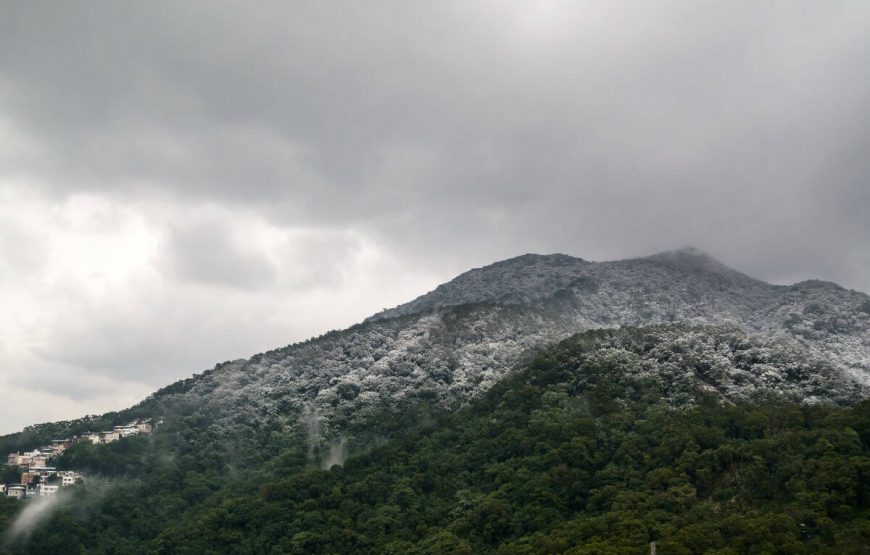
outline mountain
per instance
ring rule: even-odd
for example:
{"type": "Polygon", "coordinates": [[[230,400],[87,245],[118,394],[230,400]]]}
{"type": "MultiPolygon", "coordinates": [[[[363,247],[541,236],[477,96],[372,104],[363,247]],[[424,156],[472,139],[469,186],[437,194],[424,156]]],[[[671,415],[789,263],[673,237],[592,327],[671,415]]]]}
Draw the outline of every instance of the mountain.
{"type": "MultiPolygon", "coordinates": [[[[545,350],[482,395],[455,412],[427,413],[406,410],[393,416],[406,423],[386,444],[359,454],[341,466],[289,475],[277,472],[248,483],[249,495],[237,487],[221,492],[180,521],[171,523],[151,544],[154,553],[266,553],[525,554],[548,553],[594,554],[651,553],[821,553],[864,553],[870,533],[870,400],[846,408],[760,399],[732,404],[697,379],[714,382],[723,377],[702,362],[704,345],[721,352],[731,347],[714,328],[685,340],[684,331],[669,327],[586,331],[545,350]]],[[[791,366],[795,361],[776,359],[768,363],[791,366]]]]}
{"type": "MultiPolygon", "coordinates": [[[[376,314],[355,326],[242,360],[230,361],[163,388],[128,410],[73,421],[38,425],[0,439],[0,450],[30,449],[54,439],[147,417],[158,423],[153,435],[103,445],[77,444],[56,461],[57,466],[108,480],[75,492],[76,499],[54,513],[45,538],[10,542],[9,552],[79,552],[109,553],[342,552],[551,552],[601,539],[599,552],[631,552],[659,537],[676,553],[702,536],[720,549],[735,537],[747,542],[739,553],[770,551],[764,533],[814,553],[864,543],[870,492],[862,488],[870,471],[870,296],[816,280],[783,287],[755,280],[692,248],[629,260],[593,262],[565,255],[524,255],[470,271],[408,303],[376,314]],[[627,540],[606,535],[609,528],[647,530],[627,540]],[[540,484],[535,493],[521,493],[529,482],[540,484]],[[523,508],[529,494],[536,509],[523,508]],[[784,436],[774,445],[769,433],[784,436]],[[476,503],[487,510],[474,516],[476,503]]],[[[0,501],[0,533],[8,525],[18,506],[0,501]]]]}
{"type": "MultiPolygon", "coordinates": [[[[592,262],[564,255],[525,255],[470,271],[406,304],[378,314],[348,329],[242,360],[217,365],[213,370],[160,391],[146,402],[153,405],[182,402],[212,405],[222,421],[277,419],[293,425],[303,413],[319,421],[317,433],[329,437],[334,427],[365,421],[374,411],[420,396],[435,398],[445,407],[457,407],[496,384],[528,351],[588,329],[675,323],[718,327],[767,347],[787,351],[794,360],[811,366],[830,367],[836,379],[860,388],[870,384],[870,296],[817,281],[788,286],[771,285],[732,270],[693,248],[636,259],[608,262],[592,262]]],[[[746,381],[730,393],[739,396],[759,388],[776,392],[776,385],[746,381]]],[[[809,389],[803,393],[808,400],[839,399],[837,389],[819,397],[809,389]]]]}
{"type": "MultiPolygon", "coordinates": [[[[375,320],[428,311],[441,307],[486,302],[509,304],[524,304],[542,300],[561,292],[570,292],[585,297],[610,294],[610,298],[602,297],[599,303],[623,303],[624,300],[613,296],[612,292],[632,289],[634,293],[664,292],[669,286],[665,281],[679,273],[679,281],[699,280],[695,287],[702,288],[706,285],[719,289],[724,285],[732,285],[740,295],[767,285],[728,268],[699,250],[690,247],[682,250],[665,252],[645,258],[613,262],[596,263],[560,254],[543,256],[528,254],[469,271],[429,293],[401,306],[382,312],[368,319],[375,320]]],[[[588,316],[594,319],[598,313],[593,313],[588,316]]]]}
{"type": "Polygon", "coordinates": [[[443,407],[456,408],[487,390],[536,350],[583,330],[661,324],[682,324],[668,331],[674,341],[691,341],[691,326],[714,326],[730,346],[727,353],[709,352],[731,371],[710,385],[734,399],[765,392],[802,396],[807,402],[840,402],[870,387],[870,296],[823,282],[808,281],[789,286],[767,284],[729,268],[699,250],[690,248],[629,260],[593,262],[565,255],[524,255],[467,272],[408,303],[376,314],[357,326],[242,360],[221,363],[211,370],[161,389],[132,411],[134,416],[162,417],[185,406],[206,407],[217,428],[226,433],[270,422],[325,439],[336,436],[343,427],[368,422],[373,415],[421,398],[434,399],[443,407]],[[753,371],[753,365],[787,378],[780,380],[730,380],[731,372],[753,371]],[[779,352],[801,371],[780,364],[770,368],[769,352],[779,352]],[[812,380],[794,381],[796,375],[817,377],[832,386],[821,391],[811,386],[812,380]],[[753,349],[749,364],[734,353],[753,349]]]}

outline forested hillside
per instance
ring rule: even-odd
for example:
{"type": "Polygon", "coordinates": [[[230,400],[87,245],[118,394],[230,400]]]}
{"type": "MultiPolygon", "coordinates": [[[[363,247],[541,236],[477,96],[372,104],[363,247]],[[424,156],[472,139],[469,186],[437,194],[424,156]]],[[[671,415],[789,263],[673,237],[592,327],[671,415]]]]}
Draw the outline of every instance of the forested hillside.
{"type": "MultiPolygon", "coordinates": [[[[253,428],[242,450],[217,442],[208,413],[194,407],[169,419],[149,437],[130,438],[104,446],[78,445],[59,461],[104,477],[102,482],[78,488],[28,540],[23,536],[2,548],[9,553],[541,553],[647,553],[653,541],[660,553],[865,553],[870,536],[870,402],[844,396],[839,407],[827,401],[810,405],[788,395],[731,396],[724,379],[757,379],[816,380],[819,372],[801,377],[800,361],[747,344],[733,350],[735,363],[727,367],[710,356],[740,345],[706,329],[664,327],[583,333],[541,353],[466,407],[451,413],[424,395],[345,431],[346,462],[324,469],[335,446],[314,445],[303,432],[253,428]],[[365,447],[359,439],[379,436],[365,447]]],[[[0,527],[15,507],[3,504],[0,527]]]]}
{"type": "Polygon", "coordinates": [[[644,258],[609,262],[591,262],[564,255],[524,255],[467,272],[416,300],[377,315],[356,326],[240,360],[228,361],[157,391],[144,402],[127,411],[65,423],[42,424],[0,440],[0,449],[16,449],[135,418],[164,418],[197,410],[207,414],[222,445],[247,440],[250,429],[274,428],[309,435],[314,431],[323,445],[335,440],[345,428],[371,422],[376,413],[398,409],[422,396],[445,408],[453,410],[488,390],[533,351],[583,330],[678,323],[715,327],[729,348],[721,354],[702,346],[688,334],[683,340],[702,350],[699,356],[711,358],[712,370],[736,366],[737,374],[721,373],[708,379],[737,397],[782,393],[810,402],[820,400],[837,402],[870,383],[870,296],[823,282],[805,282],[789,286],[770,285],[732,270],[695,249],[685,249],[644,258]],[[782,381],[764,369],[765,352],[777,352],[802,368],[782,381]],[[762,355],[745,355],[750,346],[762,355]]]}
{"type": "MultiPolygon", "coordinates": [[[[31,449],[49,442],[138,420],[154,422],[154,433],[99,445],[79,441],[51,461],[60,469],[80,472],[85,481],[46,499],[0,500],[0,549],[7,553],[431,553],[648,552],[653,541],[661,553],[858,552],[867,544],[868,412],[870,353],[870,297],[819,281],[779,287],[754,280],[691,248],[640,259],[597,263],[562,255],[526,255],[467,272],[430,293],[352,327],[241,360],[227,362],[163,388],[129,410],[34,426],[0,439],[0,453],[31,449]]],[[[2,481],[16,483],[20,469],[3,467],[2,481]]]]}

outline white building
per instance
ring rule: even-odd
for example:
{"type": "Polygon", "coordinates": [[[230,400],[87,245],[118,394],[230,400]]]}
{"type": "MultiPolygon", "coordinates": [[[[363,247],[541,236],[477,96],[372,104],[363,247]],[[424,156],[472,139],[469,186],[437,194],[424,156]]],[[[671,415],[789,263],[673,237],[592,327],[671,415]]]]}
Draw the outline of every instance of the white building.
{"type": "Polygon", "coordinates": [[[52,475],[56,473],[56,467],[43,466],[39,466],[31,465],[28,470],[28,472],[33,474],[37,474],[43,477],[52,475]]]}
{"type": "Polygon", "coordinates": [[[98,433],[94,433],[88,432],[80,435],[79,438],[82,440],[90,441],[93,444],[101,444],[101,435],[98,433]]]}
{"type": "Polygon", "coordinates": [[[118,433],[122,437],[127,437],[138,434],[139,430],[136,426],[132,425],[127,425],[123,426],[114,426],[114,432],[118,433]]]}
{"type": "Polygon", "coordinates": [[[61,478],[61,486],[63,487],[67,486],[74,485],[77,481],[82,479],[82,475],[80,473],[73,471],[62,471],[57,473],[61,478]]]}
{"type": "Polygon", "coordinates": [[[8,486],[6,494],[8,497],[12,497],[17,499],[21,499],[25,497],[26,493],[26,486],[20,485],[12,485],[8,486]]]}
{"type": "Polygon", "coordinates": [[[48,496],[56,494],[58,491],[60,486],[56,485],[52,485],[40,483],[38,487],[38,496],[48,496]]]}
{"type": "Polygon", "coordinates": [[[103,443],[111,443],[120,439],[120,432],[115,430],[107,431],[101,432],[100,436],[103,443]]]}

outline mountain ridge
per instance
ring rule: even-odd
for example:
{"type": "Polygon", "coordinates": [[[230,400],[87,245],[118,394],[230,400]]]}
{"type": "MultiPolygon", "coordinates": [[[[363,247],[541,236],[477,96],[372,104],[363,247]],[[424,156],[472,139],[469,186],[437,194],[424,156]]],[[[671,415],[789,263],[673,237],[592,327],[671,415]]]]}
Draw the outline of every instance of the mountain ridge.
{"type": "MultiPolygon", "coordinates": [[[[870,396],[870,296],[814,280],[790,286],[770,285],[741,274],[696,251],[679,250],[639,259],[596,263],[564,255],[526,255],[467,272],[386,317],[371,318],[346,329],[234,361],[168,385],[127,410],[72,421],[37,425],[0,439],[0,451],[28,450],[47,442],[145,417],[157,423],[153,435],[101,445],[79,442],[58,458],[58,468],[84,472],[100,491],[103,478],[112,482],[104,499],[87,487],[78,489],[74,523],[59,509],[38,539],[67,545],[69,537],[119,553],[176,553],[215,538],[227,527],[224,508],[267,498],[275,487],[284,488],[305,507],[323,497],[316,492],[327,476],[335,479],[362,466],[381,446],[407,453],[401,438],[418,431],[423,439],[442,422],[454,422],[437,433],[451,438],[465,414],[496,407],[495,419],[482,417],[470,429],[492,426],[505,415],[547,437],[527,438],[502,422],[507,452],[534,439],[544,460],[550,461],[552,431],[575,435],[575,425],[559,419],[607,409],[585,423],[602,461],[595,474],[610,473],[611,446],[625,444],[629,453],[639,454],[630,438],[648,418],[687,423],[678,438],[665,438],[678,459],[698,455],[693,445],[679,446],[685,431],[696,429],[690,415],[699,409],[711,418],[750,413],[746,428],[758,436],[758,445],[767,445],[768,424],[779,425],[781,407],[793,416],[795,461],[816,454],[827,462],[830,443],[820,443],[820,452],[800,441],[809,414],[831,414],[860,424],[870,396]],[[609,433],[625,434],[625,441],[608,439],[609,433]],[[552,409],[546,418],[533,404],[552,409]],[[529,407],[525,415],[510,407],[529,407]]],[[[728,483],[738,483],[738,467],[758,458],[732,458],[746,446],[738,433],[729,452],[707,445],[711,471],[728,483]]],[[[444,466],[451,475],[465,475],[469,463],[488,476],[489,459],[479,453],[497,443],[486,433],[470,447],[468,460],[444,466]]],[[[836,445],[850,445],[833,475],[851,463],[853,476],[865,476],[858,433],[846,429],[836,445]]],[[[230,524],[231,541],[213,552],[233,552],[240,543],[261,536],[254,526],[243,525],[251,511],[241,508],[230,524]]],[[[292,507],[250,519],[281,536],[263,540],[264,553],[282,541],[292,507]]],[[[318,521],[301,515],[297,546],[284,552],[311,552],[312,528],[331,538],[318,521]]],[[[369,516],[341,512],[341,531],[357,516],[360,530],[390,507],[393,485],[385,498],[373,503],[369,516]]],[[[462,509],[465,487],[447,493],[442,505],[450,511],[462,509]]],[[[708,492],[679,492],[679,497],[706,507],[708,492]]],[[[357,499],[369,489],[365,478],[343,497],[357,499]]],[[[530,474],[546,479],[554,468],[552,460],[530,474]]],[[[0,503],[0,534],[4,518],[18,507],[0,503]]],[[[867,496],[836,484],[833,495],[867,496]]],[[[727,416],[721,422],[722,434],[735,432],[727,416]]],[[[13,553],[30,553],[27,541],[15,545],[13,553]]],[[[823,482],[812,490],[829,494],[833,489],[823,482]]],[[[720,432],[702,432],[702,444],[720,432]]],[[[779,460],[779,449],[770,449],[771,461],[779,460]]],[[[682,462],[668,459],[679,475],[682,462]]],[[[405,479],[394,487],[407,494],[405,479]]],[[[735,497],[728,485],[722,499],[735,497]]],[[[565,454],[576,454],[572,439],[565,454]]],[[[517,474],[517,486],[529,482],[517,474]]],[[[709,489],[707,478],[696,483],[709,489]]]]}
{"type": "MultiPolygon", "coordinates": [[[[731,270],[697,251],[672,251],[644,258],[594,263],[566,255],[524,255],[466,272],[428,294],[344,330],[334,331],[314,339],[223,364],[177,387],[169,386],[149,402],[208,403],[227,423],[241,418],[255,421],[277,419],[297,428],[305,418],[316,420],[319,437],[335,436],[344,426],[370,418],[373,410],[398,405],[422,395],[435,399],[445,407],[457,407],[483,393],[510,372],[527,353],[585,330],[671,324],[710,326],[743,334],[747,341],[757,340],[829,369],[843,384],[870,385],[870,314],[860,309],[870,298],[862,293],[826,287],[790,287],[767,284],[731,270]]],[[[747,381],[735,391],[752,386],[776,395],[776,383],[747,381]]],[[[826,402],[825,394],[818,396],[807,390],[806,397],[826,402]]],[[[786,374],[790,369],[780,366],[774,371],[786,374]]],[[[834,390],[827,394],[831,401],[839,396],[834,390]]]]}
{"type": "Polygon", "coordinates": [[[381,311],[365,319],[369,321],[429,310],[439,307],[474,302],[523,302],[544,297],[567,285],[573,279],[604,273],[613,268],[630,265],[651,264],[668,267],[690,274],[706,275],[708,279],[715,277],[723,278],[745,288],[758,288],[775,289],[783,287],[795,287],[801,284],[828,283],[821,280],[809,279],[790,286],[773,285],[730,268],[702,250],[689,246],[679,249],[665,251],[647,256],[597,262],[561,253],[545,255],[528,253],[469,270],[430,291],[408,302],[381,311]],[[532,281],[530,271],[556,271],[550,280],[532,281]],[[469,292],[468,287],[475,287],[474,291],[469,292]]]}
{"type": "Polygon", "coordinates": [[[736,331],[830,367],[847,382],[870,386],[870,308],[870,297],[862,293],[807,282],[790,286],[770,285],[731,269],[700,251],[690,248],[627,260],[593,262],[563,254],[549,255],[526,254],[468,271],[411,302],[375,315],[354,326],[243,359],[218,364],[213,369],[159,389],[134,409],[160,413],[162,407],[181,405],[211,406],[226,427],[235,422],[281,421],[287,426],[298,427],[303,414],[315,415],[319,435],[328,436],[346,424],[365,420],[376,407],[391,406],[424,394],[447,406],[458,406],[481,394],[507,374],[528,352],[586,330],[670,324],[709,326],[736,331]]]}

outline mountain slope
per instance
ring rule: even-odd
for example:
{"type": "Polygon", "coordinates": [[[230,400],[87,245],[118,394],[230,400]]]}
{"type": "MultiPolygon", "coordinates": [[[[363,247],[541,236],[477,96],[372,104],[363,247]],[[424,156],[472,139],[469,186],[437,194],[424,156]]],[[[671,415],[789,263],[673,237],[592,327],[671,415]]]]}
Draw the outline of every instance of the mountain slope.
{"type": "MultiPolygon", "coordinates": [[[[426,552],[550,552],[590,543],[615,552],[642,551],[653,538],[675,553],[704,537],[712,548],[740,539],[746,553],[770,550],[763,534],[776,534],[797,552],[840,552],[838,548],[863,544],[868,491],[857,487],[869,473],[866,417],[870,352],[870,297],[822,281],[775,287],[741,274],[696,251],[681,250],[633,260],[597,263],[560,255],[526,255],[463,274],[429,294],[347,329],[217,367],[164,388],[129,410],[69,422],[40,425],[0,439],[0,450],[31,449],[52,439],[145,417],[159,423],[152,435],[103,445],[77,444],[56,461],[59,468],[83,471],[92,481],[51,517],[43,535],[0,546],[0,553],[53,552],[132,553],[155,552],[426,552]],[[418,462],[452,478],[438,492],[419,482],[418,462]],[[593,488],[566,491],[555,478],[580,471],[593,488]],[[497,528],[488,528],[491,515],[465,518],[477,500],[496,511],[497,528]],[[644,531],[636,536],[608,537],[610,527],[644,531]],[[542,485],[529,495],[511,495],[529,483],[542,485]],[[346,460],[348,481],[339,467],[320,472],[346,460]],[[516,500],[538,499],[530,510],[516,500]],[[590,456],[577,458],[580,443],[590,456]],[[494,456],[505,465],[490,466],[494,456]]],[[[18,509],[14,504],[0,504],[0,535],[18,509]]]]}
{"type": "Polygon", "coordinates": [[[592,262],[562,254],[548,255],[527,254],[466,272],[435,290],[399,307],[383,311],[368,320],[373,320],[429,311],[439,307],[484,302],[507,304],[526,304],[544,299],[561,292],[570,291],[584,297],[603,295],[602,302],[621,300],[606,295],[629,289],[642,293],[666,292],[669,287],[667,280],[677,277],[680,282],[691,281],[695,287],[685,290],[691,294],[700,294],[706,288],[714,288],[722,292],[726,285],[732,288],[731,294],[737,298],[766,291],[771,286],[730,269],[693,247],[662,253],[644,258],[610,262],[592,262]]]}
{"type": "MultiPolygon", "coordinates": [[[[858,384],[870,384],[870,296],[822,282],[805,282],[791,286],[770,285],[730,269],[695,249],[685,249],[638,259],[608,262],[591,262],[564,255],[525,255],[470,271],[407,304],[378,314],[351,328],[250,358],[217,365],[214,369],[162,389],[131,411],[137,416],[161,417],[196,407],[207,410],[219,437],[270,422],[324,440],[335,436],[344,427],[368,421],[372,415],[420,398],[435,399],[442,406],[455,408],[489,389],[530,352],[582,330],[667,323],[715,326],[724,334],[788,353],[790,359],[805,364],[803,371],[833,385],[820,392],[813,388],[788,390],[788,396],[803,395],[808,401],[839,402],[856,394],[858,384]]],[[[736,384],[716,383],[710,385],[740,399],[754,389],[761,393],[781,394],[782,382],[745,380],[736,384]]],[[[786,365],[775,366],[774,373],[788,372],[786,365]]],[[[63,427],[53,426],[53,433],[62,433],[63,427]]]]}
{"type": "Polygon", "coordinates": [[[807,387],[829,395],[842,384],[824,381],[827,369],[808,366],[776,345],[766,346],[738,331],[681,325],[586,331],[544,350],[461,409],[449,412],[429,398],[388,413],[395,427],[389,439],[359,450],[341,466],[326,464],[323,471],[304,464],[304,438],[281,431],[247,447],[261,457],[280,451],[273,461],[235,476],[224,467],[207,439],[213,428],[195,415],[159,427],[150,446],[145,437],[104,446],[78,445],[59,462],[109,469],[128,468],[126,481],[116,470],[112,488],[96,502],[86,489],[76,490],[69,509],[60,509],[31,541],[9,543],[10,553],[82,552],[95,553],[590,553],[648,553],[652,541],[665,553],[861,553],[870,536],[870,400],[844,407],[795,403],[807,387]],[[779,382],[778,394],[763,398],[770,382],[779,382]]]}
{"type": "MultiPolygon", "coordinates": [[[[596,263],[561,255],[526,255],[469,272],[406,305],[376,315],[360,325],[299,344],[219,366],[201,376],[157,393],[150,403],[184,400],[212,405],[229,420],[244,414],[251,419],[284,419],[291,425],[300,414],[319,421],[318,434],[329,435],[331,427],[364,420],[374,411],[421,395],[438,399],[444,406],[456,407],[497,383],[529,350],[586,329],[682,322],[697,325],[713,325],[752,335],[818,367],[830,368],[842,383],[867,383],[870,376],[870,299],[864,294],[814,282],[778,287],[745,276],[692,249],[632,260],[596,263]]],[[[775,390],[774,384],[748,383],[743,387],[775,390]]],[[[807,398],[826,400],[808,391],[807,398]]],[[[828,401],[840,398],[832,389],[828,401]]]]}
{"type": "Polygon", "coordinates": [[[846,290],[832,283],[811,280],[788,286],[771,285],[731,269],[697,249],[687,248],[637,259],[608,262],[592,262],[564,255],[525,255],[469,271],[417,299],[369,318],[374,321],[410,314],[428,313],[444,307],[475,303],[536,306],[554,304],[581,329],[680,321],[736,325],[749,331],[792,336],[806,347],[850,370],[856,378],[870,382],[870,297],[863,293],[846,290]]]}
{"type": "MultiPolygon", "coordinates": [[[[648,553],[653,541],[662,553],[862,553],[870,534],[870,484],[865,479],[870,468],[870,401],[848,409],[761,401],[722,407],[719,396],[705,394],[702,368],[686,371],[698,350],[667,333],[674,330],[644,328],[581,333],[544,352],[463,409],[416,424],[417,418],[406,418],[406,428],[384,446],[328,471],[311,471],[287,478],[277,476],[249,486],[256,495],[228,491],[162,533],[153,544],[157,553],[176,553],[185,548],[214,553],[273,552],[304,553],[648,553]],[[673,393],[693,395],[697,402],[689,410],[671,410],[673,393]]],[[[704,343],[719,336],[716,329],[694,337],[704,343]]]]}

